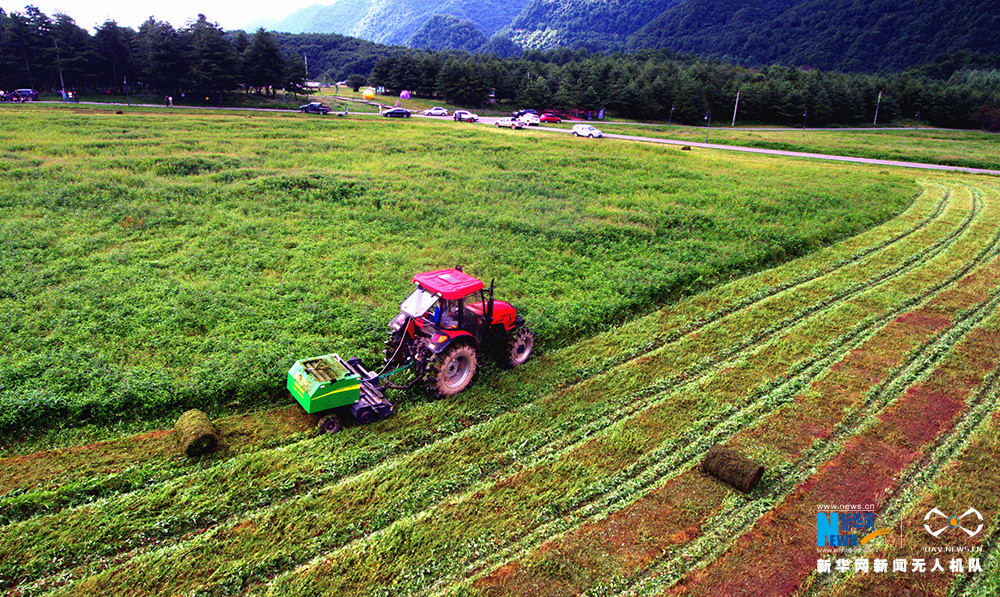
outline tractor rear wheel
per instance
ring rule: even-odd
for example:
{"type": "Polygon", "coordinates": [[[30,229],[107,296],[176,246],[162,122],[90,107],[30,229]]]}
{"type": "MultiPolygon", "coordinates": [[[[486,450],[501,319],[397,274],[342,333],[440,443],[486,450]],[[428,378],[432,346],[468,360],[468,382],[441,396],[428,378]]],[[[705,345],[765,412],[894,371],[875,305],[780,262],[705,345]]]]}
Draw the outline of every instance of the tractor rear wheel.
{"type": "Polygon", "coordinates": [[[433,358],[427,370],[427,383],[430,390],[440,396],[450,396],[462,392],[471,382],[475,374],[477,365],[477,357],[475,348],[468,344],[461,344],[450,348],[433,358]]]}
{"type": "Polygon", "coordinates": [[[506,363],[509,367],[515,367],[524,364],[529,358],[532,352],[536,334],[525,325],[511,333],[507,344],[506,363]]]}

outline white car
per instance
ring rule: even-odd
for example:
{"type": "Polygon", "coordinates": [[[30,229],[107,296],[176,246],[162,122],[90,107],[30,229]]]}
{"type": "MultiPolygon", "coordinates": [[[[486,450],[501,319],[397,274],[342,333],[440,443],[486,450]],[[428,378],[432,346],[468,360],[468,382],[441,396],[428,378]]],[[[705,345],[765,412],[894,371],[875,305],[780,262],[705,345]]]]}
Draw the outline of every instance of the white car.
{"type": "Polygon", "coordinates": [[[476,122],[480,119],[478,115],[465,110],[456,110],[453,115],[454,121],[476,122]]]}
{"type": "Polygon", "coordinates": [[[577,124],[572,126],[572,132],[574,136],[584,136],[592,138],[599,138],[603,136],[603,132],[589,124],[577,124]]]}
{"type": "Polygon", "coordinates": [[[525,125],[540,125],[540,121],[539,117],[535,114],[529,113],[525,113],[517,119],[525,125]]]}
{"type": "Polygon", "coordinates": [[[432,107],[432,108],[421,111],[423,115],[434,116],[448,116],[448,110],[442,107],[432,107]]]}
{"type": "Polygon", "coordinates": [[[500,127],[507,127],[513,129],[520,129],[526,126],[523,122],[517,119],[511,117],[499,118],[495,123],[495,126],[500,127]]]}

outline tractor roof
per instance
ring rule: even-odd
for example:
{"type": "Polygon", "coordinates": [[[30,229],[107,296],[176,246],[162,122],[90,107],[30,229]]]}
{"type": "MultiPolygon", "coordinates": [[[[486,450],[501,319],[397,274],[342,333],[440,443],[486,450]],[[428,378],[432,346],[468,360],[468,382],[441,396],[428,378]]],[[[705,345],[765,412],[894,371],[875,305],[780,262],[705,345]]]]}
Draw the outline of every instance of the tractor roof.
{"type": "Polygon", "coordinates": [[[413,276],[413,281],[429,291],[438,294],[446,300],[450,300],[462,298],[485,287],[483,282],[457,269],[446,269],[422,273],[413,276]]]}

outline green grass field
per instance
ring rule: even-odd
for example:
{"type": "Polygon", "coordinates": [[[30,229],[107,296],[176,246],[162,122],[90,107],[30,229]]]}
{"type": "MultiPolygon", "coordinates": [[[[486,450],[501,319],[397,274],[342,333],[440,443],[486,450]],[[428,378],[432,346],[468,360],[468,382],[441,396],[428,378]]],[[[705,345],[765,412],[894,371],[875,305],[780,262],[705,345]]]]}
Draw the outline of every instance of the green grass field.
{"type": "Polygon", "coordinates": [[[695,151],[608,140],[598,143],[446,122],[323,118],[295,115],[31,108],[0,111],[0,122],[15,140],[0,156],[2,230],[0,387],[7,442],[0,460],[0,588],[12,595],[387,595],[776,595],[993,595],[1000,580],[1000,480],[985,472],[1000,454],[998,441],[1000,186],[993,177],[923,175],[872,167],[695,151]],[[374,359],[413,272],[458,264],[497,283],[498,294],[515,302],[539,334],[538,355],[511,372],[488,367],[468,391],[446,400],[394,395],[396,416],[317,437],[283,388],[285,371],[294,359],[335,350],[374,359]],[[933,506],[951,514],[978,507],[985,524],[976,536],[947,535],[983,568],[975,573],[817,572],[816,504],[871,504],[890,534],[871,542],[865,558],[927,558],[923,516],[933,506]],[[230,449],[196,461],[179,457],[167,427],[189,405],[214,413],[230,449]],[[768,469],[759,487],[745,495],[700,472],[698,462],[718,442],[737,449],[768,469]]]}
{"type": "Polygon", "coordinates": [[[611,122],[600,125],[604,132],[664,138],[704,143],[707,131],[710,143],[750,147],[935,164],[985,169],[1000,170],[1000,136],[986,132],[932,129],[858,130],[803,130],[799,129],[747,130],[741,127],[715,126],[709,132],[704,128],[654,125],[650,126],[623,125],[611,122]]]}
{"type": "Polygon", "coordinates": [[[472,125],[421,121],[391,122],[297,114],[203,113],[151,110],[118,115],[109,110],[33,108],[0,111],[10,141],[0,158],[4,179],[0,202],[6,250],[2,262],[3,335],[10,339],[0,361],[0,429],[54,427],[176,415],[183,407],[238,408],[286,401],[283,373],[294,359],[335,350],[372,360],[415,272],[461,264],[479,276],[497,279],[498,293],[521,307],[542,339],[541,349],[555,348],[723,280],[771,265],[864,229],[900,211],[916,191],[903,176],[764,160],[737,161],[631,144],[582,147],[571,140],[509,134],[472,125]]]}

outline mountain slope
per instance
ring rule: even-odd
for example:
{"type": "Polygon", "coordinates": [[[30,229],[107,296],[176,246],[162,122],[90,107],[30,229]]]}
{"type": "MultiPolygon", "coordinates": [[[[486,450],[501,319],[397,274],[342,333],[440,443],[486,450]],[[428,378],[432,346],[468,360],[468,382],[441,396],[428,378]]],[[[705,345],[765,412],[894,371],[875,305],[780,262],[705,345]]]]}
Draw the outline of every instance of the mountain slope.
{"type": "Polygon", "coordinates": [[[485,0],[481,2],[469,3],[457,0],[338,0],[327,6],[313,6],[298,10],[274,25],[273,30],[294,33],[338,33],[386,44],[403,44],[430,21],[435,16],[444,15],[471,22],[487,38],[514,20],[527,4],[527,0],[485,0]]]}
{"type": "Polygon", "coordinates": [[[781,63],[851,71],[898,70],[928,62],[941,55],[966,50],[982,53],[996,52],[1000,45],[1000,13],[996,0],[972,0],[957,11],[951,3],[938,0],[927,0],[906,3],[890,0],[779,0],[771,2],[760,0],[732,0],[728,1],[689,0],[665,11],[633,34],[628,43],[629,49],[669,47],[702,55],[725,56],[750,64],[781,63]]]}
{"type": "Polygon", "coordinates": [[[533,0],[504,33],[521,46],[530,49],[548,49],[560,46],[581,45],[593,50],[616,49],[624,46],[629,36],[664,11],[682,2],[682,0],[533,0]]]}
{"type": "Polygon", "coordinates": [[[443,50],[454,50],[474,52],[484,45],[488,40],[473,22],[448,15],[436,15],[429,20],[408,40],[406,45],[413,48],[438,51],[443,50]]]}

